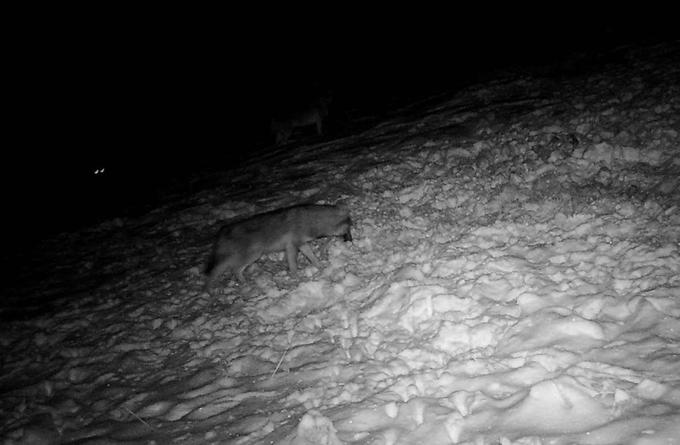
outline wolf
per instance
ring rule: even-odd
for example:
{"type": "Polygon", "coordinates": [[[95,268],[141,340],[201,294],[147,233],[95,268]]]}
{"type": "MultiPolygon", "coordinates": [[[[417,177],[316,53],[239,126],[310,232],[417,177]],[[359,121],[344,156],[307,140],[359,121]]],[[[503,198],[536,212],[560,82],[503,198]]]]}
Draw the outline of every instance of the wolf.
{"type": "Polygon", "coordinates": [[[246,282],[242,272],[265,253],[285,251],[288,267],[291,275],[295,276],[297,272],[297,259],[298,249],[317,269],[321,266],[307,242],[320,237],[343,236],[344,241],[351,242],[351,219],[348,210],[334,205],[298,205],[256,215],[244,220],[228,224],[220,229],[206,268],[207,278],[204,289],[209,291],[220,276],[228,271],[232,272],[240,282],[246,282]]]}
{"type": "Polygon", "coordinates": [[[304,128],[314,125],[318,136],[322,136],[324,131],[324,121],[328,114],[328,108],[333,98],[329,93],[318,98],[303,108],[296,110],[285,115],[273,118],[271,122],[271,131],[274,136],[276,145],[279,146],[287,143],[294,132],[296,128],[304,128]]]}

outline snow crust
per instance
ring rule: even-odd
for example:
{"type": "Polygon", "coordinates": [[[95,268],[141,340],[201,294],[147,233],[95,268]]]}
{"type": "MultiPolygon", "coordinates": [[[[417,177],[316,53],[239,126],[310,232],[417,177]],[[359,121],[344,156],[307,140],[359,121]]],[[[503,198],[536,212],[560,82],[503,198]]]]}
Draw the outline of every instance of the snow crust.
{"type": "Polygon", "coordinates": [[[3,444],[109,443],[320,444],[680,444],[680,99],[678,47],[672,46],[627,53],[626,64],[610,66],[598,74],[563,79],[517,76],[470,87],[426,109],[411,109],[351,137],[298,148],[285,154],[287,170],[274,169],[264,159],[253,164],[227,186],[189,197],[183,210],[160,209],[141,221],[128,221],[129,232],[121,239],[111,235],[121,228],[105,224],[82,235],[81,242],[101,241],[110,264],[90,257],[90,267],[123,271],[92,292],[62,303],[49,315],[2,325],[1,425],[3,444]],[[268,255],[247,270],[245,286],[224,278],[216,296],[201,292],[200,264],[221,219],[267,210],[311,198],[320,202],[342,202],[352,212],[354,243],[326,239],[313,245],[324,266],[321,271],[303,261],[299,279],[289,277],[281,254],[268,255]],[[269,178],[244,199],[237,185],[254,181],[253,175],[269,178]],[[286,179],[303,173],[307,179],[293,183],[286,179]]]}

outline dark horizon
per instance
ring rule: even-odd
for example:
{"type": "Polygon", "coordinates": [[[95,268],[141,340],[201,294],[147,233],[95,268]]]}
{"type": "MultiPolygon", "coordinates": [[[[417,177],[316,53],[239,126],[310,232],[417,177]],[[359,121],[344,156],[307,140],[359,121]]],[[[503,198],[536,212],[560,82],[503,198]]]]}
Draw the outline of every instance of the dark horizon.
{"type": "Polygon", "coordinates": [[[10,202],[12,220],[20,229],[71,230],[103,217],[113,217],[123,208],[136,207],[140,212],[157,199],[153,190],[201,171],[223,171],[238,167],[243,159],[272,143],[267,127],[275,102],[295,94],[296,90],[316,82],[331,89],[340,106],[378,117],[395,106],[478,82],[504,69],[553,64],[576,53],[595,55],[621,45],[650,43],[673,40],[675,32],[660,24],[635,26],[636,20],[607,23],[597,21],[573,22],[524,19],[518,22],[458,25],[450,30],[415,28],[401,35],[387,32],[379,36],[337,35],[333,38],[313,37],[310,44],[295,33],[253,43],[231,52],[199,31],[193,40],[148,32],[130,35],[121,40],[109,34],[87,42],[79,35],[58,40],[60,45],[47,43],[38,63],[53,68],[50,75],[35,73],[28,80],[34,87],[16,122],[24,136],[16,157],[5,163],[5,188],[12,191],[10,202]],[[106,179],[93,177],[93,170],[106,167],[106,179]],[[70,50],[60,50],[65,42],[70,50]]]}

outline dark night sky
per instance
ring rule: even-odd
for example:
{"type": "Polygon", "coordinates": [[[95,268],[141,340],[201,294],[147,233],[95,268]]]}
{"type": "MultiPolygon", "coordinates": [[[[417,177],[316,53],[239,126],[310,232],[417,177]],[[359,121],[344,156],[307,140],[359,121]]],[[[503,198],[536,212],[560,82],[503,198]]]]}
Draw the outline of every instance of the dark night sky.
{"type": "Polygon", "coordinates": [[[321,81],[347,104],[374,113],[383,104],[448,90],[483,77],[485,73],[503,66],[548,63],[573,50],[595,50],[620,43],[667,40],[676,32],[663,12],[642,18],[634,11],[626,16],[586,11],[571,14],[543,12],[535,16],[516,11],[513,15],[461,12],[406,15],[397,21],[383,15],[336,14],[331,10],[311,18],[302,15],[282,20],[276,11],[267,19],[247,21],[236,11],[204,11],[159,13],[155,11],[96,10],[73,16],[61,11],[68,21],[48,21],[51,25],[37,34],[26,32],[15,39],[30,50],[17,49],[18,106],[12,122],[20,135],[15,152],[3,166],[12,218],[21,227],[45,226],[69,213],[72,221],[97,209],[124,205],[131,195],[144,200],[144,190],[193,170],[236,165],[237,158],[265,143],[271,103],[310,81],[321,81]],[[104,188],[92,182],[91,169],[105,165],[111,174],[104,188]]]}

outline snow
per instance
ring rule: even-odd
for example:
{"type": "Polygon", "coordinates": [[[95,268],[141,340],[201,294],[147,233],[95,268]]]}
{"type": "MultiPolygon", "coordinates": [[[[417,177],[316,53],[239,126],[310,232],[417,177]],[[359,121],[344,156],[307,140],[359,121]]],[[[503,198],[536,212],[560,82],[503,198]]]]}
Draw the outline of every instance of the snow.
{"type": "MultiPolygon", "coordinates": [[[[680,67],[677,44],[630,51],[624,65],[611,64],[599,73],[544,81],[526,74],[474,85],[434,104],[412,108],[352,136],[297,147],[253,162],[228,184],[184,198],[183,205],[159,209],[141,218],[103,225],[46,244],[76,275],[99,272],[108,278],[96,287],[55,304],[48,314],[2,323],[0,429],[4,444],[108,443],[321,444],[680,444],[680,163],[680,67]],[[318,202],[341,202],[352,211],[354,243],[322,239],[312,246],[324,264],[321,271],[303,261],[299,278],[289,277],[280,253],[264,257],[246,271],[247,284],[223,278],[214,296],[203,292],[200,265],[222,220],[276,208],[311,198],[318,202]],[[287,168],[273,168],[281,158],[287,168]]],[[[35,284],[36,293],[61,284],[51,279],[35,284]]]]}

